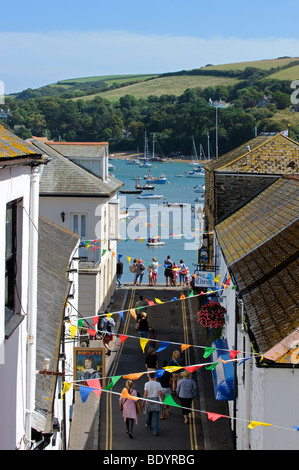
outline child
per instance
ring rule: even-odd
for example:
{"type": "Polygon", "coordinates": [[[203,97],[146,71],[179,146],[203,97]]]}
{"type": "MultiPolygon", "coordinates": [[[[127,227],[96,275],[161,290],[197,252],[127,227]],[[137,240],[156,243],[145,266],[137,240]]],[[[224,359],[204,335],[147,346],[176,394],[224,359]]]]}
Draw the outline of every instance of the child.
{"type": "Polygon", "coordinates": [[[188,267],[186,267],[185,280],[185,284],[188,288],[189,284],[189,278],[190,280],[189,275],[189,271],[188,267]]]}
{"type": "Polygon", "coordinates": [[[153,275],[152,268],[150,265],[148,268],[148,278],[149,284],[147,285],[152,286],[153,284],[153,275]]]}
{"type": "Polygon", "coordinates": [[[172,284],[173,286],[177,286],[178,271],[178,267],[174,261],[173,263],[172,270],[173,268],[172,275],[172,284]]]}

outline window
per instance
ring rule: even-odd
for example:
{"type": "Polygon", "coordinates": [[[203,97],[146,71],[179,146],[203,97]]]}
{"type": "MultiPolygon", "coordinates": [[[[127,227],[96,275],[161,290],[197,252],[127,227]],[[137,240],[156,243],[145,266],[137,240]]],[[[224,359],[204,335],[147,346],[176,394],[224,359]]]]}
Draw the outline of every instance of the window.
{"type": "Polygon", "coordinates": [[[5,254],[6,258],[5,263],[5,307],[13,311],[15,310],[15,293],[16,271],[16,261],[17,239],[17,220],[16,216],[17,212],[16,207],[16,202],[12,202],[7,205],[6,216],[6,250],[5,254]]]}
{"type": "MultiPolygon", "coordinates": [[[[86,214],[74,213],[72,215],[72,231],[80,236],[81,240],[81,243],[84,243],[86,239],[87,233],[87,218],[86,214]]],[[[87,260],[88,258],[87,254],[88,254],[86,248],[80,248],[79,251],[79,257],[83,260],[87,260]]]]}

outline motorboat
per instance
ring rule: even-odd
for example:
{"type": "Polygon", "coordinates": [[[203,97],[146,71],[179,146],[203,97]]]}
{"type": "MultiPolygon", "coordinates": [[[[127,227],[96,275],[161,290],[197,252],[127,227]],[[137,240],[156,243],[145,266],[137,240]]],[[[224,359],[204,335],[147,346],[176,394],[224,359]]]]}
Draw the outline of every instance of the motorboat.
{"type": "Polygon", "coordinates": [[[196,185],[193,189],[194,192],[199,193],[204,193],[205,191],[205,185],[196,185]]]}
{"type": "Polygon", "coordinates": [[[196,178],[203,177],[205,176],[205,172],[204,168],[200,167],[188,172],[187,172],[186,176],[190,178],[196,178]]]}
{"type": "Polygon", "coordinates": [[[165,245],[165,242],[159,240],[153,239],[155,238],[151,239],[149,238],[146,244],[148,246],[161,246],[165,245]]]}
{"type": "Polygon", "coordinates": [[[138,196],[139,199],[160,199],[164,197],[163,195],[149,194],[145,195],[138,196]]]}

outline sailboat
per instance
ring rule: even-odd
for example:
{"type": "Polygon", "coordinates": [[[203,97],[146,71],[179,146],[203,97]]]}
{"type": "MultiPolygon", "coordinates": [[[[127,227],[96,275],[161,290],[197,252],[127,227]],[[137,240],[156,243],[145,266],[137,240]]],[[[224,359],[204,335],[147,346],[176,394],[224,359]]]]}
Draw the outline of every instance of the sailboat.
{"type": "MultiPolygon", "coordinates": [[[[193,154],[192,152],[193,157],[193,161],[191,165],[194,167],[192,171],[187,172],[186,176],[190,178],[192,177],[193,178],[204,177],[205,175],[205,171],[203,167],[199,165],[198,157],[195,143],[194,138],[194,136],[192,140],[193,142],[193,154]]],[[[200,162],[201,160],[201,155],[202,147],[200,144],[200,162]]]]}
{"type": "Polygon", "coordinates": [[[136,183],[135,188],[138,190],[152,190],[156,187],[153,185],[151,185],[148,181],[145,185],[141,186],[140,183],[139,175],[136,175],[136,183]]]}

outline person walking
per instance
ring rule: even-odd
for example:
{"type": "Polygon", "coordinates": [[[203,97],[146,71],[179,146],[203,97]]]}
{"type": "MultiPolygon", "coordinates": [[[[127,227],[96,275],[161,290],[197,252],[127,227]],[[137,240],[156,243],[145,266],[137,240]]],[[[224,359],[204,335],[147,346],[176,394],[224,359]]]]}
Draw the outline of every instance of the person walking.
{"type": "Polygon", "coordinates": [[[152,278],[153,284],[155,287],[157,283],[158,267],[158,263],[156,258],[154,257],[153,257],[151,266],[152,270],[152,278]]]}
{"type": "Polygon", "coordinates": [[[109,319],[108,315],[107,317],[107,311],[105,311],[105,315],[100,321],[98,325],[98,331],[102,334],[102,338],[103,344],[107,351],[105,355],[110,356],[111,354],[111,350],[110,343],[113,339],[113,334],[115,326],[115,322],[111,315],[109,319]]]}
{"type": "MultiPolygon", "coordinates": [[[[168,365],[171,366],[179,366],[183,367],[185,365],[185,361],[184,360],[181,356],[181,354],[179,350],[174,350],[172,354],[172,357],[168,365]]],[[[180,369],[178,369],[178,370],[172,373],[172,390],[174,396],[176,393],[176,388],[178,380],[180,376],[180,369]]]]}
{"type": "Polygon", "coordinates": [[[138,300],[135,304],[135,309],[137,310],[136,315],[137,313],[137,322],[141,317],[141,313],[147,311],[147,308],[146,308],[149,304],[147,300],[144,300],[144,297],[141,295],[140,295],[138,300]]]}
{"type": "Polygon", "coordinates": [[[145,410],[147,415],[146,426],[148,429],[152,429],[152,421],[153,423],[153,433],[156,437],[159,432],[159,416],[161,409],[161,403],[153,403],[152,401],[158,402],[163,402],[163,396],[161,384],[157,382],[154,376],[156,372],[154,371],[147,373],[149,381],[145,383],[144,388],[144,394],[143,398],[146,399],[145,404],[145,410]],[[148,400],[153,400],[151,401],[146,401],[148,400]]]}
{"type": "Polygon", "coordinates": [[[184,371],[180,373],[181,378],[179,381],[176,390],[181,404],[183,417],[184,419],[184,424],[188,424],[188,417],[194,396],[196,392],[197,387],[195,382],[192,378],[192,374],[188,371],[184,371]]]}
{"type": "Polygon", "coordinates": [[[121,279],[123,274],[123,264],[121,260],[119,259],[118,258],[116,269],[116,280],[118,284],[118,287],[122,287],[123,283],[122,285],[121,279]]]}
{"type": "Polygon", "coordinates": [[[139,319],[137,323],[138,335],[143,338],[148,338],[149,332],[149,325],[146,312],[142,312],[141,314],[141,318],[139,319]]]}
{"type": "Polygon", "coordinates": [[[157,357],[155,348],[151,347],[149,347],[148,351],[148,355],[146,356],[145,363],[147,370],[159,369],[158,368],[158,357],[157,357]]]}
{"type": "Polygon", "coordinates": [[[170,256],[168,255],[166,260],[164,262],[164,269],[165,267],[164,274],[166,282],[166,287],[169,285],[171,285],[172,269],[172,262],[170,256]]]}
{"type": "Polygon", "coordinates": [[[186,267],[183,260],[181,258],[179,265],[180,270],[179,271],[179,281],[180,281],[179,285],[180,287],[183,281],[183,286],[185,286],[185,277],[186,267]]]}
{"type": "MultiPolygon", "coordinates": [[[[172,374],[166,370],[165,370],[162,376],[158,377],[157,380],[161,384],[163,396],[165,397],[167,395],[171,395],[172,385],[172,374]]],[[[160,419],[162,420],[169,417],[169,405],[163,405],[163,409],[161,410],[160,419]]],[[[168,361],[167,360],[163,360],[162,364],[162,368],[163,368],[167,367],[168,363],[168,361]]]]}
{"type": "MultiPolygon", "coordinates": [[[[120,396],[119,403],[123,413],[123,418],[125,422],[126,426],[126,431],[131,439],[133,438],[133,431],[134,423],[138,424],[137,415],[136,405],[135,400],[129,398],[121,397],[120,396]]],[[[130,395],[137,397],[137,392],[133,388],[133,380],[127,380],[125,387],[130,395]]]]}

